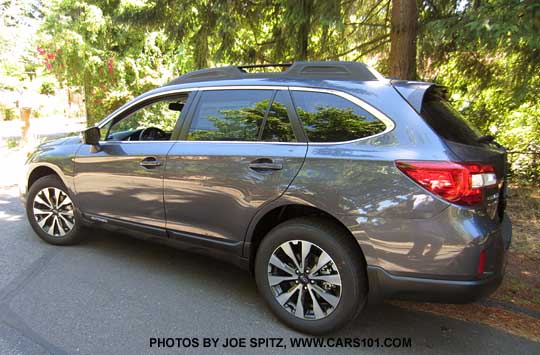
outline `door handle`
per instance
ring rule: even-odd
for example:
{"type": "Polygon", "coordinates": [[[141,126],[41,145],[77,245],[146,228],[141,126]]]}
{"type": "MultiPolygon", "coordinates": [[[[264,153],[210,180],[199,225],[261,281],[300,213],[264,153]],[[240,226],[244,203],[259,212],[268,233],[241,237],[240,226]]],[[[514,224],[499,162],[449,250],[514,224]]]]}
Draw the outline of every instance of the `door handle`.
{"type": "Polygon", "coordinates": [[[148,157],[144,159],[138,164],[142,167],[146,169],[152,169],[158,167],[162,165],[162,162],[156,158],[154,157],[148,157]]]}
{"type": "Polygon", "coordinates": [[[283,169],[283,165],[281,161],[273,161],[272,159],[266,158],[261,158],[253,161],[248,164],[249,168],[255,171],[264,171],[281,170],[283,169]]]}

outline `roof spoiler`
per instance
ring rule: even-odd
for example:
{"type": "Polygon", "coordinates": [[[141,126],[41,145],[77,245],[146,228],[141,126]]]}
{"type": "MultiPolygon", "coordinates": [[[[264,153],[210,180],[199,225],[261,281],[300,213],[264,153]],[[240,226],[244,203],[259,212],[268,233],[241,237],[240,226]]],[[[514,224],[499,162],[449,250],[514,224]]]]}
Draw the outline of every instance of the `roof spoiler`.
{"type": "Polygon", "coordinates": [[[447,88],[438,84],[422,82],[401,80],[391,80],[390,83],[403,98],[419,113],[421,112],[423,100],[425,95],[428,91],[436,90],[441,96],[447,96],[447,88]]]}

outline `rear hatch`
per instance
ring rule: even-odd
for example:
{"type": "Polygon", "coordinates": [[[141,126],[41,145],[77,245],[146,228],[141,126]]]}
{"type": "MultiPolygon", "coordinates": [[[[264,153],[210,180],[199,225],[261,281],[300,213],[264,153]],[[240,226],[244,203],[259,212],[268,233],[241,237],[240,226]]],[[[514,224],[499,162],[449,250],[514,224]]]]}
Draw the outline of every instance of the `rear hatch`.
{"type": "Polygon", "coordinates": [[[492,167],[496,175],[497,183],[483,188],[484,201],[483,205],[492,219],[498,218],[502,222],[506,205],[507,189],[507,178],[508,167],[506,150],[489,136],[483,136],[455,109],[450,105],[445,88],[430,84],[413,83],[414,89],[405,82],[399,82],[393,85],[399,93],[413,106],[424,120],[444,141],[457,158],[460,163],[478,163],[492,167]]]}

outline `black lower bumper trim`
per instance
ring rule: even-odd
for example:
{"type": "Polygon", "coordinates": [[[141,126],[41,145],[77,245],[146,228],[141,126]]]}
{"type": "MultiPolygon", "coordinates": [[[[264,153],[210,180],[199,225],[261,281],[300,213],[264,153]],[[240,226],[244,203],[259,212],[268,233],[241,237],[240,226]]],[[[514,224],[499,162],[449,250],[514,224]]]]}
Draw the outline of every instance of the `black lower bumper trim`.
{"type": "Polygon", "coordinates": [[[451,303],[468,303],[486,297],[495,291],[501,283],[503,277],[502,274],[492,276],[486,279],[470,281],[461,281],[419,278],[398,276],[390,274],[380,267],[372,266],[368,266],[369,291],[369,297],[370,303],[377,303],[384,299],[401,299],[430,302],[451,303]]]}

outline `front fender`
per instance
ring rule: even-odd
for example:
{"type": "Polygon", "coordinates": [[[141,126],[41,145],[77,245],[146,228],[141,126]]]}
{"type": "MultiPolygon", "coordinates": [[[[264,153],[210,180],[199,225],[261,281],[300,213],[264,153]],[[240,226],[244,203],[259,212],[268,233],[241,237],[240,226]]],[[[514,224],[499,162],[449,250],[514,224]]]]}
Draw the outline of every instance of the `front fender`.
{"type": "Polygon", "coordinates": [[[74,159],[78,150],[81,145],[80,143],[74,144],[49,144],[40,145],[29,157],[25,164],[21,180],[19,183],[19,190],[21,199],[24,203],[30,186],[29,182],[37,177],[43,176],[50,172],[56,174],[62,181],[67,188],[71,196],[75,197],[75,190],[73,182],[74,168],[74,159]]]}

